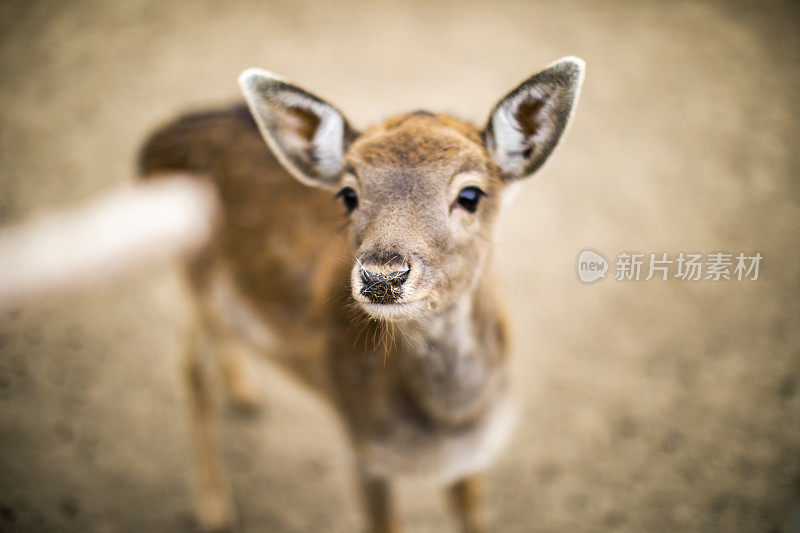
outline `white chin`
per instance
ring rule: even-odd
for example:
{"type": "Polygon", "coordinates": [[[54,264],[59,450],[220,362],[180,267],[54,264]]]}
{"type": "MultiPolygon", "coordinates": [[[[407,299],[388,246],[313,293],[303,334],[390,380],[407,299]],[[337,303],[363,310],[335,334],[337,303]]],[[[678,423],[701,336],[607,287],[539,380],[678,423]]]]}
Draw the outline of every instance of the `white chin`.
{"type": "Polygon", "coordinates": [[[401,321],[421,317],[427,308],[425,302],[421,300],[416,301],[384,304],[378,304],[370,302],[359,301],[359,304],[366,313],[377,319],[392,321],[401,321]]]}

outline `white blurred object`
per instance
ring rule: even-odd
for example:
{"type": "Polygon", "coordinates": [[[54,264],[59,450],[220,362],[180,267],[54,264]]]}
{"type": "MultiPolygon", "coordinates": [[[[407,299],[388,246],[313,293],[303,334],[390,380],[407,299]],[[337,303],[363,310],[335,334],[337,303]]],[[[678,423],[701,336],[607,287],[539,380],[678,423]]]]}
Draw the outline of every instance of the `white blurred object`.
{"type": "Polygon", "coordinates": [[[198,178],[177,174],[144,182],[107,194],[80,207],[44,216],[15,227],[0,229],[0,309],[63,291],[114,278],[135,271],[155,266],[197,251],[211,237],[218,208],[215,192],[209,184],[198,178]]]}

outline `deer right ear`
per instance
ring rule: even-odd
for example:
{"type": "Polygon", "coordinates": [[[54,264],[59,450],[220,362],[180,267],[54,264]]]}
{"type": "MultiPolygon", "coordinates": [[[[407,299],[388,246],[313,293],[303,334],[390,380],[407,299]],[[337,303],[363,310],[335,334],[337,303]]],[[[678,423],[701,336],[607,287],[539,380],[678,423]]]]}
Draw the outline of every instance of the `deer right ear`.
{"type": "Polygon", "coordinates": [[[585,65],[580,58],[568,57],[560,60],[526,80],[500,100],[492,111],[483,134],[486,145],[492,158],[502,171],[505,179],[512,180],[528,177],[538,170],[552,153],[568,125],[581,88],[585,65]]]}
{"type": "Polygon", "coordinates": [[[317,187],[334,188],[344,167],[344,155],[347,147],[357,135],[337,109],[319,98],[281,79],[272,73],[258,69],[248,69],[239,76],[239,83],[251,111],[267,144],[287,171],[304,184],[317,187]]]}

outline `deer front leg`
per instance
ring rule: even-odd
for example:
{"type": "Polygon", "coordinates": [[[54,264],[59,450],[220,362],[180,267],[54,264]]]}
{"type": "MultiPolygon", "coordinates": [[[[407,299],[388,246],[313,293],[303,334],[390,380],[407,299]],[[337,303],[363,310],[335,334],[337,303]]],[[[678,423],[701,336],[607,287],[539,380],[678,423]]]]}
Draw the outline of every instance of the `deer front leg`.
{"type": "Polygon", "coordinates": [[[232,531],[236,521],[230,488],[223,462],[217,415],[208,371],[203,362],[202,352],[205,347],[199,330],[192,333],[184,363],[183,376],[188,395],[190,414],[190,427],[196,474],[196,502],[198,517],[201,527],[207,531],[232,531]]]}
{"type": "Polygon", "coordinates": [[[399,529],[394,510],[390,484],[388,480],[384,478],[373,477],[361,471],[360,476],[361,491],[364,501],[365,508],[369,522],[369,527],[368,531],[372,533],[397,533],[399,529]]]}
{"type": "Polygon", "coordinates": [[[231,335],[224,335],[223,340],[219,342],[218,355],[220,368],[230,405],[238,411],[249,414],[257,413],[261,408],[261,398],[254,380],[248,371],[245,359],[247,354],[244,346],[231,335]]]}
{"type": "Polygon", "coordinates": [[[481,506],[482,494],[482,489],[480,480],[476,474],[462,479],[456,482],[449,487],[449,497],[453,508],[459,520],[462,530],[466,533],[480,533],[486,530],[481,506]]]}

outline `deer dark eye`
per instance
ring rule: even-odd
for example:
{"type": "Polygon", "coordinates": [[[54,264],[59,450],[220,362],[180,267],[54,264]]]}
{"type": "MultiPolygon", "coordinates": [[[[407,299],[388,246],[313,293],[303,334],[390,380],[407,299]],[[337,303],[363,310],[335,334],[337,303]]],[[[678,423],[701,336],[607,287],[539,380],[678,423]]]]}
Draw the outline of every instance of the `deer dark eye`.
{"type": "Polygon", "coordinates": [[[356,193],[353,189],[349,187],[345,187],[335,196],[341,198],[348,212],[349,213],[356,209],[358,205],[358,197],[356,193]]]}
{"type": "Polygon", "coordinates": [[[457,199],[459,205],[471,213],[476,212],[481,197],[486,195],[480,188],[470,186],[461,190],[457,199]]]}

